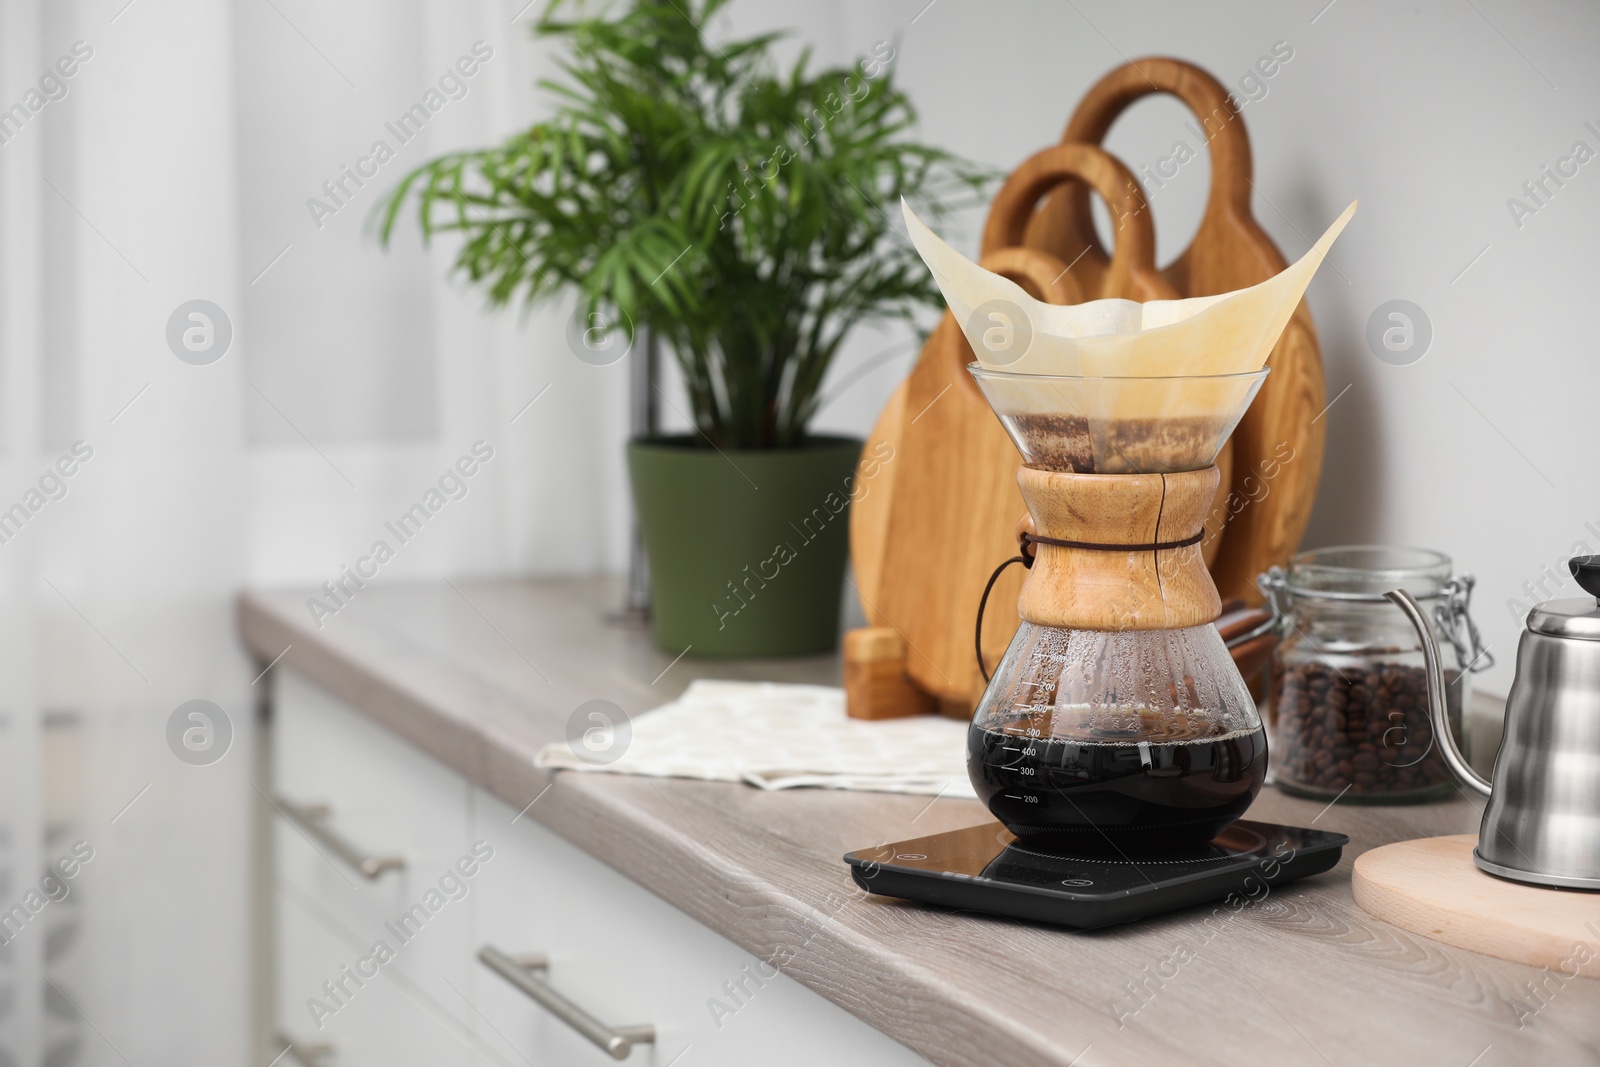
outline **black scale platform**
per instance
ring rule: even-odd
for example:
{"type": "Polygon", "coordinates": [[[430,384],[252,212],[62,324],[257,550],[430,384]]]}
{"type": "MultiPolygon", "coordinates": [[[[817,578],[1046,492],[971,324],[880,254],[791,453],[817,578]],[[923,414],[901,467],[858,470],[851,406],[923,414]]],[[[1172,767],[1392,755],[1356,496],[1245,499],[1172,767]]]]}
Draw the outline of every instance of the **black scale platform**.
{"type": "Polygon", "coordinates": [[[857,884],[869,892],[946,907],[1083,929],[1114,925],[1239,894],[1255,901],[1265,888],[1326,871],[1336,865],[1348,838],[1343,834],[1240,820],[1204,847],[1171,854],[1126,856],[1117,854],[1085,856],[1052,849],[1047,843],[1018,839],[997,822],[850,853],[844,857],[857,884]]]}

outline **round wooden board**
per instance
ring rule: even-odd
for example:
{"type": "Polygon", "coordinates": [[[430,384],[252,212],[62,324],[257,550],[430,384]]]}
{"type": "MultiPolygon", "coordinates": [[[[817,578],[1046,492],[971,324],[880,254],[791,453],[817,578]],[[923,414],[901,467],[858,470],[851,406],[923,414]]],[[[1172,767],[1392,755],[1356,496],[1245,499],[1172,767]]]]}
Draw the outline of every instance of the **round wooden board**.
{"type": "Polygon", "coordinates": [[[1362,854],[1354,863],[1352,886],[1356,902],[1368,913],[1421,936],[1509,961],[1547,967],[1566,976],[1600,977],[1600,892],[1538,887],[1501,879],[1478,869],[1471,858],[1478,836],[1470,834],[1412,840],[1383,846],[1362,854]]]}

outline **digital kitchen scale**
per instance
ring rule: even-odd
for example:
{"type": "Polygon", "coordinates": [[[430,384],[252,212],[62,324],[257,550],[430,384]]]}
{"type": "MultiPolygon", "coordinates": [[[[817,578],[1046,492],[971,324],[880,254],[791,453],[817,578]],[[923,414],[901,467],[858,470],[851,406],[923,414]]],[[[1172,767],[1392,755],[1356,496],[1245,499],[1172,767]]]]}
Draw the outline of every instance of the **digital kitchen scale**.
{"type": "Polygon", "coordinates": [[[1032,840],[1020,840],[996,822],[846,854],[855,882],[868,892],[952,908],[1085,929],[1103,927],[1237,895],[1244,900],[1260,900],[1267,887],[1327,871],[1338,863],[1347,835],[1252,821],[1238,821],[1205,846],[1156,855],[1079,855],[1032,840]]]}

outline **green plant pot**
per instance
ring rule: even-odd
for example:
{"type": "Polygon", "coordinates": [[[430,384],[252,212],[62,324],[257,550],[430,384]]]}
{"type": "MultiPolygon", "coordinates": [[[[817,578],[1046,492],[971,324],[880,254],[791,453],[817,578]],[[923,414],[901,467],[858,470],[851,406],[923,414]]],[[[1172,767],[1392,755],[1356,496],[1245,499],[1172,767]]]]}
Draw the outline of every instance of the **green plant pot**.
{"type": "Polygon", "coordinates": [[[720,452],[688,437],[632,442],[627,449],[634,500],[650,565],[653,628],[656,641],[666,651],[697,656],[774,656],[825,653],[838,645],[841,590],[848,553],[849,506],[862,441],[819,436],[800,449],[720,452]]]}

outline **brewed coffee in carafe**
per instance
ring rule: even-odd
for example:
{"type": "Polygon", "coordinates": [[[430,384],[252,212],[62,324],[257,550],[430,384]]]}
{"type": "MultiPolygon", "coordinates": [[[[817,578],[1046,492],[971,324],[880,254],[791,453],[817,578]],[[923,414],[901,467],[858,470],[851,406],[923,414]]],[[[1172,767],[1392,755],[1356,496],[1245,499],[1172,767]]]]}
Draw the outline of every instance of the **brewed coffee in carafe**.
{"type": "Polygon", "coordinates": [[[1021,837],[1052,836],[1080,851],[1149,851],[1209,840],[1242,815],[1264,783],[1267,742],[1253,702],[1214,626],[1121,633],[1056,629],[1024,623],[982,701],[968,733],[969,774],[980,797],[1011,831],[1021,837]]]}
{"type": "Polygon", "coordinates": [[[1265,734],[1252,697],[1214,625],[1221,604],[1202,559],[1200,537],[1219,482],[1213,460],[1267,373],[1142,381],[1010,374],[973,367],[972,372],[1025,459],[1019,478],[1033,525],[1023,551],[1035,554],[1019,606],[1022,622],[980,701],[969,731],[968,767],[976,792],[1012,833],[1083,853],[1133,854],[1178,849],[1209,841],[1243,814],[1263,785],[1267,756],[1265,734]]]}

